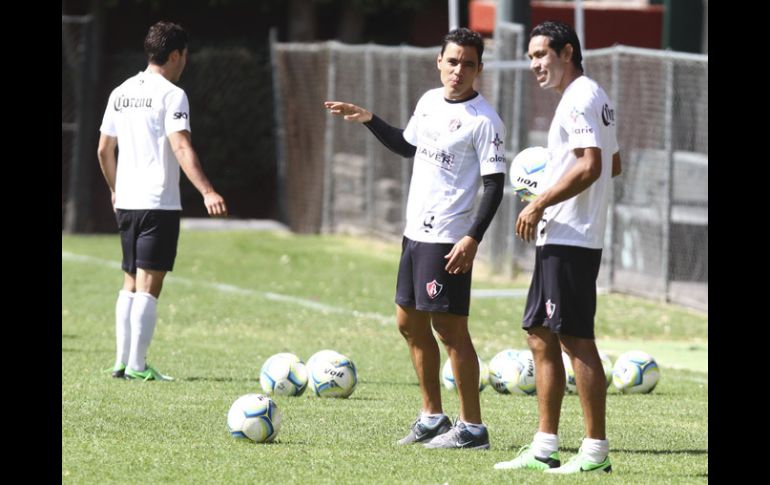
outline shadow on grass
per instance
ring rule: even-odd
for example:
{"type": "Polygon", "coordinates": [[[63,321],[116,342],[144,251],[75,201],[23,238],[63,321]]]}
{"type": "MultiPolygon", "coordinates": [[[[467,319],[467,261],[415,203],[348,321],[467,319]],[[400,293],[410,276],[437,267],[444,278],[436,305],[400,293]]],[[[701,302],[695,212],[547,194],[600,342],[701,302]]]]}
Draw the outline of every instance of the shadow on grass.
{"type": "Polygon", "coordinates": [[[189,377],[185,377],[176,379],[179,381],[186,382],[195,382],[199,381],[208,382],[259,382],[255,380],[250,378],[219,377],[212,377],[208,376],[204,377],[196,376],[189,377]]]}

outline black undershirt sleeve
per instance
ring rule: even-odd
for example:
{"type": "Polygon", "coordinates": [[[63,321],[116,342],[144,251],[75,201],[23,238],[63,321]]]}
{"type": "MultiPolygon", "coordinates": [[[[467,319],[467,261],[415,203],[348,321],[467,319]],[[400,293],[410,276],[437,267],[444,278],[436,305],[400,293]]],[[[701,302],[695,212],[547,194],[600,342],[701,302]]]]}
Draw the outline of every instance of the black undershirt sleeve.
{"type": "Polygon", "coordinates": [[[403,137],[404,130],[392,126],[387,123],[377,116],[373,114],[372,119],[364,124],[377,138],[382,144],[395,153],[407,158],[415,156],[416,151],[416,147],[407,142],[403,137]]]}
{"type": "Polygon", "coordinates": [[[482,196],[473,225],[467,234],[480,243],[486,230],[489,226],[502,200],[504,192],[505,173],[495,173],[488,175],[482,176],[484,188],[482,196]]]}

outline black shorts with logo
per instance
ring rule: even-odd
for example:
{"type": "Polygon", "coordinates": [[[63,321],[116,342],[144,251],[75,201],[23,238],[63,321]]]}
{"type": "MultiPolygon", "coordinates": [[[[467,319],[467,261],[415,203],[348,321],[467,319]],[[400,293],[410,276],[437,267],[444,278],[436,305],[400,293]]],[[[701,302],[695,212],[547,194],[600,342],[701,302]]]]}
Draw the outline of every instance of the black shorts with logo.
{"type": "Polygon", "coordinates": [[[594,320],[596,309],[596,282],[601,261],[602,250],[573,246],[547,245],[536,247],[536,261],[527,299],[522,328],[526,330],[542,324],[553,332],[576,337],[594,339],[594,320]]]}
{"type": "Polygon", "coordinates": [[[171,210],[134,210],[116,209],[116,217],[120,233],[123,256],[122,268],[126,273],[135,274],[138,268],[161,271],[172,271],[174,265],[180,228],[181,211],[171,210]]]}
{"type": "Polygon", "coordinates": [[[448,261],[443,257],[450,252],[454,244],[448,243],[428,243],[414,241],[404,237],[402,243],[402,253],[398,272],[395,302],[404,307],[411,307],[421,311],[436,312],[445,312],[465,316],[469,314],[472,269],[463,274],[450,274],[444,269],[448,261]]]}

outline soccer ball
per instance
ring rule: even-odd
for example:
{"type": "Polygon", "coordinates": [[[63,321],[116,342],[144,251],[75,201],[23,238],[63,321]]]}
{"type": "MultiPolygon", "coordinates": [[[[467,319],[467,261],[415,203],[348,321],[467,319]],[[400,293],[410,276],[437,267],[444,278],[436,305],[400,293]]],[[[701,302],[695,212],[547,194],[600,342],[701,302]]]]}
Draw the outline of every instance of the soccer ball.
{"type": "MultiPolygon", "coordinates": [[[[450,359],[447,359],[442,369],[442,380],[445,388],[451,390],[456,388],[456,386],[450,359]]],[[[479,391],[483,391],[489,383],[489,368],[485,362],[481,358],[477,356],[479,365],[479,391]]]]}
{"type": "Polygon", "coordinates": [[[514,381],[518,378],[519,374],[516,370],[516,357],[520,351],[513,349],[506,349],[494,355],[489,364],[489,379],[492,386],[497,392],[504,394],[511,394],[510,387],[515,385],[514,381]]]}
{"type": "Polygon", "coordinates": [[[328,349],[324,349],[319,351],[315,353],[307,360],[306,367],[308,371],[311,366],[316,360],[331,359],[336,357],[340,355],[339,353],[333,350],[328,349]]]}
{"type": "Polygon", "coordinates": [[[515,194],[524,201],[530,201],[534,199],[544,191],[544,183],[543,176],[546,165],[549,159],[549,153],[546,148],[537,146],[524,149],[515,156],[511,164],[509,174],[512,187],[515,194]]]}
{"type": "Polygon", "coordinates": [[[308,380],[307,370],[303,362],[295,355],[291,353],[278,353],[267,359],[260,370],[260,384],[263,390],[267,395],[296,396],[303,394],[307,386],[308,380]]]}
{"type": "MultiPolygon", "coordinates": [[[[578,393],[576,385],[574,369],[573,368],[569,356],[564,352],[562,352],[562,356],[566,377],[566,390],[571,393],[578,393]]],[[[612,381],[612,363],[609,357],[603,352],[599,350],[599,354],[606,380],[606,386],[609,387],[612,381]]]]}
{"type": "Polygon", "coordinates": [[[528,395],[532,395],[536,393],[536,371],[533,356],[531,350],[525,350],[518,353],[514,365],[514,374],[512,374],[512,384],[508,389],[513,394],[528,395]]]}
{"type": "Polygon", "coordinates": [[[235,400],[230,409],[227,416],[228,429],[233,437],[249,439],[258,443],[273,441],[280,429],[281,421],[281,414],[275,402],[267,396],[251,393],[242,396],[235,400]]]}
{"type": "Polygon", "coordinates": [[[524,350],[506,349],[495,355],[489,365],[490,373],[490,380],[495,390],[503,394],[533,395],[536,391],[535,370],[533,357],[530,350],[524,350]]]}
{"type": "Polygon", "coordinates": [[[660,371],[656,361],[652,356],[642,351],[630,351],[621,355],[615,363],[612,373],[612,380],[615,387],[622,393],[649,393],[654,389],[660,378],[660,371]]]}
{"type": "Polygon", "coordinates": [[[332,350],[322,350],[313,355],[308,361],[307,367],[309,378],[308,383],[311,390],[319,397],[330,397],[347,398],[352,394],[357,384],[357,372],[354,362],[344,355],[332,350]]]}

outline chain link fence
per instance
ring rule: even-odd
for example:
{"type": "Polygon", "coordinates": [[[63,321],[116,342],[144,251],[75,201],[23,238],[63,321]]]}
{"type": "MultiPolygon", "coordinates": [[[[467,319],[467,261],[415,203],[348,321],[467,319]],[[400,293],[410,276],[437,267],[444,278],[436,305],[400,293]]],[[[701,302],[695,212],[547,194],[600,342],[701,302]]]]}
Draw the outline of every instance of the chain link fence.
{"type": "MultiPolygon", "coordinates": [[[[605,288],[708,309],[708,56],[694,55],[618,46],[611,48],[584,52],[585,73],[601,84],[615,102],[623,172],[614,182],[599,284],[605,288]]],[[[397,240],[402,233],[412,160],[399,158],[381,145],[363,126],[330,117],[323,108],[324,100],[340,100],[363,105],[394,126],[405,127],[419,97],[427,90],[441,85],[435,61],[441,48],[387,47],[375,45],[346,45],[335,42],[300,44],[274,42],[271,46],[279,139],[278,172],[284,174],[281,196],[285,201],[287,221],[297,232],[342,232],[367,233],[397,240]]],[[[525,57],[525,36],[521,25],[504,23],[484,52],[485,67],[476,87],[497,109],[507,128],[508,161],[525,146],[547,145],[547,131],[559,98],[557,93],[540,89],[534,80],[525,57]]],[[[533,269],[534,249],[513,236],[514,220],[523,206],[508,190],[480,248],[480,257],[490,262],[495,271],[508,275],[533,269]]]]}

